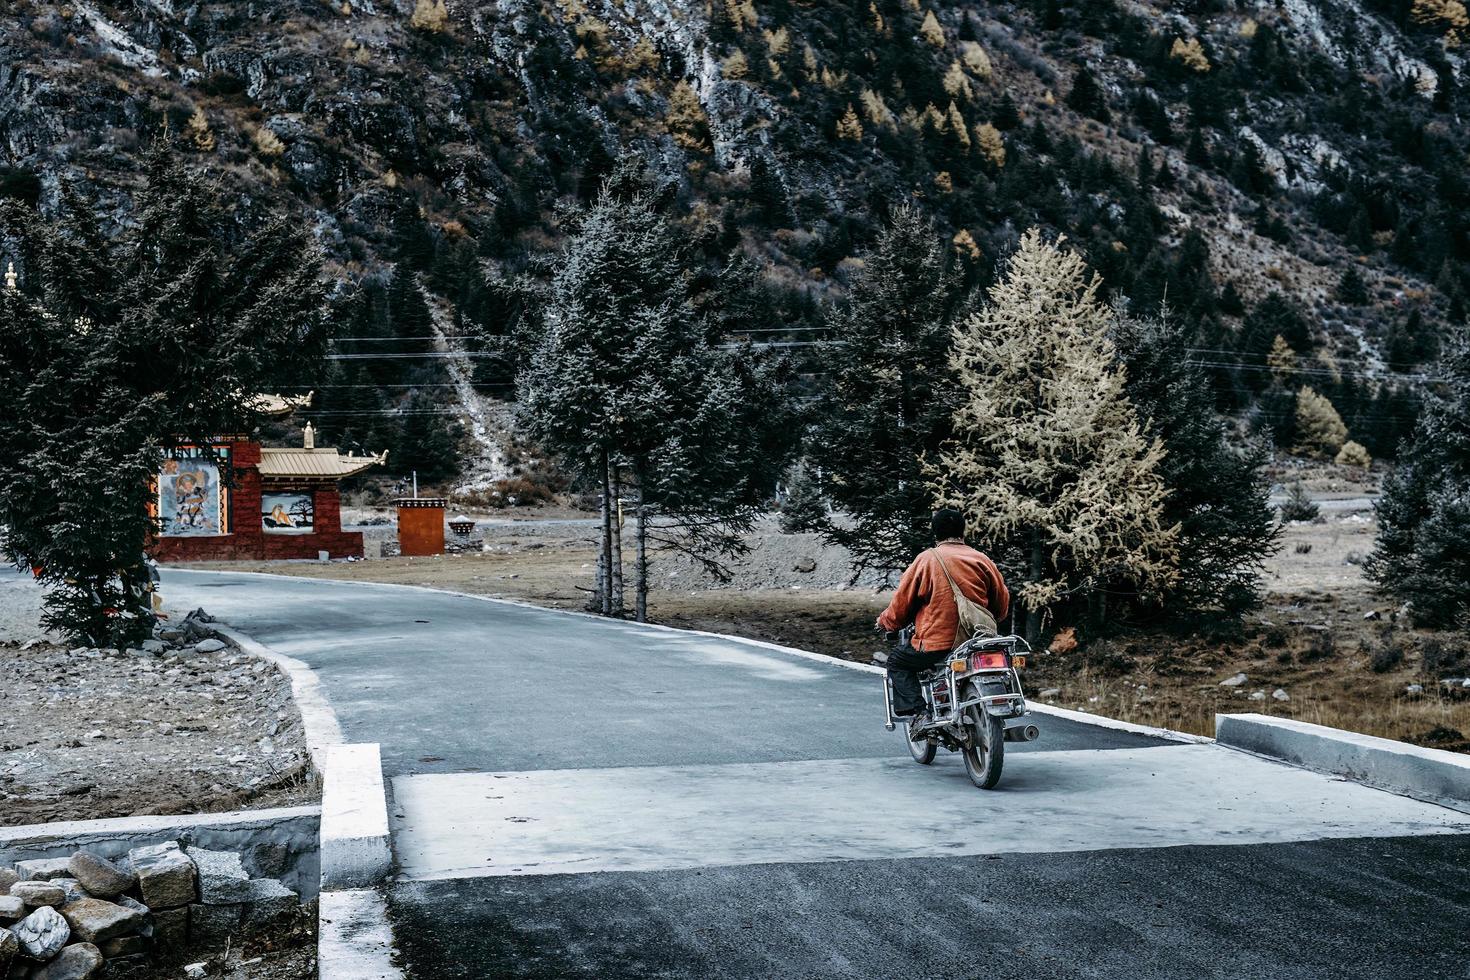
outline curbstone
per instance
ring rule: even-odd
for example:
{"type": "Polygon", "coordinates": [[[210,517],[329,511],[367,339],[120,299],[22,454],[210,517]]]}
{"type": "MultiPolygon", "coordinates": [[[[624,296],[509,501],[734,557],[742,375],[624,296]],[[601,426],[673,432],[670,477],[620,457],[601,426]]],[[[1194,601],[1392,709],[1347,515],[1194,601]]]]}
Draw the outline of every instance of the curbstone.
{"type": "Polygon", "coordinates": [[[391,865],[386,799],[378,743],[329,746],[326,750],[321,823],[321,891],[371,887],[386,877],[391,865]]]}
{"type": "Polygon", "coordinates": [[[1216,738],[1219,743],[1328,774],[1343,776],[1373,788],[1470,812],[1470,757],[1448,752],[1298,721],[1255,714],[1216,714],[1216,738]]]}
{"type": "Polygon", "coordinates": [[[403,980],[403,973],[392,964],[393,936],[383,897],[374,890],[323,891],[319,908],[319,933],[318,972],[319,980],[403,980]]]}

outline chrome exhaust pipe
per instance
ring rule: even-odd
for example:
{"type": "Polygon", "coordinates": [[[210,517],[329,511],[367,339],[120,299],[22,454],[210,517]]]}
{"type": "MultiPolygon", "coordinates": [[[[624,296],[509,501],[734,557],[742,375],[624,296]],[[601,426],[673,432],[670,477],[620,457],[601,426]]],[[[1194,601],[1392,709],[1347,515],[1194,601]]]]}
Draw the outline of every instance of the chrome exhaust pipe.
{"type": "Polygon", "coordinates": [[[1033,741],[1039,736],[1039,729],[1033,724],[1005,729],[1005,741],[1016,742],[1033,741]]]}

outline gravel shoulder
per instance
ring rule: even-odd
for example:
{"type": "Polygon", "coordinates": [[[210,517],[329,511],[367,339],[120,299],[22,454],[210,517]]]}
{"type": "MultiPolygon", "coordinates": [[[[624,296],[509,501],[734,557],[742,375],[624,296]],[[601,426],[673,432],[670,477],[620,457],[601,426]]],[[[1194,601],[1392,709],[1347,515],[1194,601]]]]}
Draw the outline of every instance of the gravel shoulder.
{"type": "Polygon", "coordinates": [[[295,805],[316,800],[300,718],[292,700],[289,680],[274,667],[228,648],[209,654],[174,648],[160,655],[74,648],[43,642],[28,646],[0,644],[0,798],[0,826],[138,815],[213,812],[295,805]]]}

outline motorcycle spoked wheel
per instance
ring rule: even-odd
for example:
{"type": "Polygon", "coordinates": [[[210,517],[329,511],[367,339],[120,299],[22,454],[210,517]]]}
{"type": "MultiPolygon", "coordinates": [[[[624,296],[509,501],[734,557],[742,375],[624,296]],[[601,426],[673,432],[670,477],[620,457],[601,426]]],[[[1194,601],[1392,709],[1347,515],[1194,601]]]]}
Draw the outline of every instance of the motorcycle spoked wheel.
{"type": "MultiPolygon", "coordinates": [[[[921,765],[930,765],[936,757],[937,747],[933,741],[927,738],[916,740],[909,736],[908,745],[910,754],[914,761],[921,765]]],[[[915,722],[911,721],[905,732],[906,737],[911,735],[912,727],[915,722]]]]}
{"type": "Polygon", "coordinates": [[[972,729],[971,744],[961,749],[966,771],[972,783],[978,788],[986,790],[993,789],[1000,779],[1004,762],[1004,732],[1002,722],[978,706],[967,710],[968,721],[972,729]]]}

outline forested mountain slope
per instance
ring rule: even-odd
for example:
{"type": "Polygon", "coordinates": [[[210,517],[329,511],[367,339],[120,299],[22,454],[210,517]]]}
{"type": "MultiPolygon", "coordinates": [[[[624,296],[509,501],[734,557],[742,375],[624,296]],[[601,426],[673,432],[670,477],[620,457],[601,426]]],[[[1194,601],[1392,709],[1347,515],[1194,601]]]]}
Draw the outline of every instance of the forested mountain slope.
{"type": "MultiPolygon", "coordinates": [[[[66,183],[96,201],[108,221],[126,222],[150,142],[165,129],[240,196],[242,220],[275,205],[298,213],[348,280],[378,283],[351,303],[351,335],[429,337],[428,314],[409,272],[451,305],[463,336],[512,330],[520,307],[496,285],[560,242],[560,205],[588,198],[621,155],[637,152],[672,186],[670,206],[713,272],[742,252],[764,269],[763,297],[734,328],[772,330],[818,326],[823,303],[841,300],[851,266],[898,200],[916,200],[939,221],[968,285],[982,285],[1028,225],[1068,234],[1112,288],[1146,310],[1166,302],[1191,333],[1193,355],[1212,367],[1221,409],[1244,411],[1290,440],[1284,393],[1308,382],[1338,404],[1354,438],[1389,456],[1414,408],[1413,379],[1376,380],[1422,369],[1446,323],[1464,320],[1470,281],[1470,212],[1462,41],[1470,38],[1470,19],[1459,0],[1044,0],[993,4],[947,0],[235,0],[13,1],[0,10],[0,191],[54,209],[66,183]],[[1267,361],[1278,334],[1292,354],[1267,361]]],[[[418,376],[380,367],[348,375],[398,398],[418,376]]]]}

